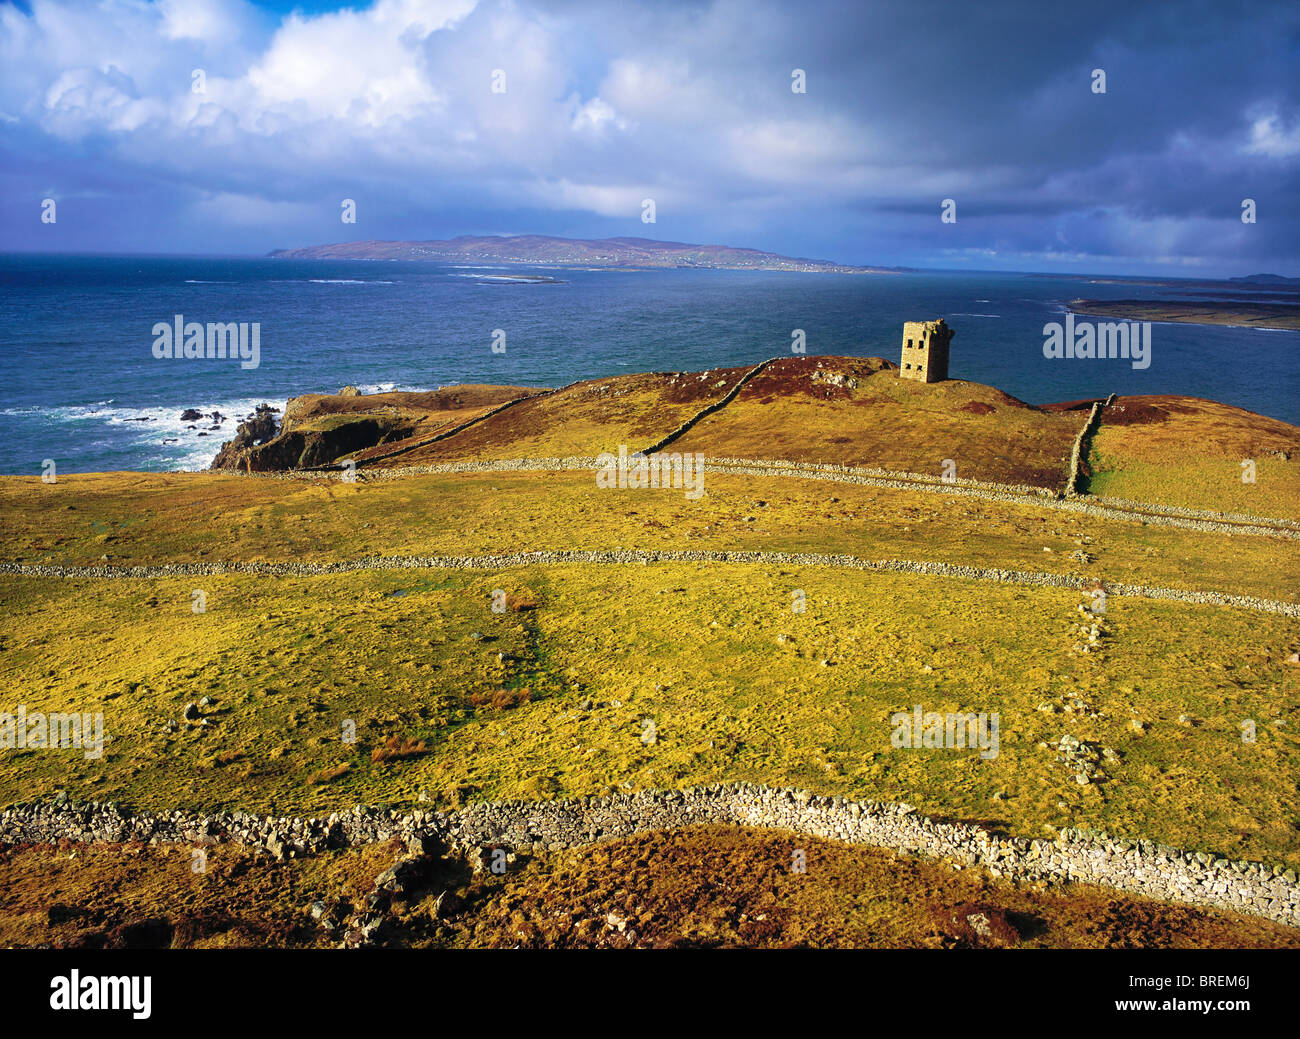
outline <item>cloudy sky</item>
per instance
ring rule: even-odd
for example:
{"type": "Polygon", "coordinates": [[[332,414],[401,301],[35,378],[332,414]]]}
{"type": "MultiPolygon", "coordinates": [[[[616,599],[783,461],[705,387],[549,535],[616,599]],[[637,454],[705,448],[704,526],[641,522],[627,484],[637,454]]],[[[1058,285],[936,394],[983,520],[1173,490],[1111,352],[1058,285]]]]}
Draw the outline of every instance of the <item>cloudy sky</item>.
{"type": "Polygon", "coordinates": [[[273,248],[355,239],[534,233],[579,237],[636,236],[748,246],[845,262],[959,268],[1147,273],[1190,277],[1271,271],[1300,277],[1300,11],[1296,2],[930,2],[542,0],[375,0],[351,5],[210,0],[0,0],[0,250],[261,254],[273,248]],[[356,200],[357,224],[340,223],[342,199],[356,200]],[[41,223],[42,200],[56,199],[57,222],[41,223]],[[655,199],[657,222],[642,223],[642,199],[655,199]],[[942,200],[956,201],[956,223],[941,222],[942,200]],[[1257,222],[1242,223],[1245,198],[1255,199],[1257,222]],[[1106,93],[1093,92],[1093,69],[1105,70],[1106,93]],[[792,91],[795,69],[804,70],[806,93],[792,91]]]}

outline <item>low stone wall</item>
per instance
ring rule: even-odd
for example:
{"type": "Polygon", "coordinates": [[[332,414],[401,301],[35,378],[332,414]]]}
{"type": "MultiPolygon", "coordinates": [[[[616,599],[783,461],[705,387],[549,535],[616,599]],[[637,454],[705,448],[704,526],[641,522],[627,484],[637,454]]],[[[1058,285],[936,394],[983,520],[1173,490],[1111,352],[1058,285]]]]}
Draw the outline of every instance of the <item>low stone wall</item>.
{"type": "Polygon", "coordinates": [[[1077,485],[1087,453],[1088,444],[1099,423],[1100,417],[1105,408],[1111,405],[1116,397],[1111,393],[1104,403],[1098,402],[1093,404],[1087,419],[1073,443],[1065,490],[1066,496],[1074,496],[1078,493],[1077,485]]]}
{"type": "Polygon", "coordinates": [[[674,430],[653,444],[632,453],[647,455],[655,454],[682,436],[701,420],[727,406],[740,392],[744,386],[778,358],[768,358],[743,374],[731,388],[721,398],[706,406],[682,423],[674,430]]]}
{"type": "MultiPolygon", "coordinates": [[[[1075,575],[978,567],[927,561],[893,560],[868,560],[845,554],[707,550],[620,550],[542,550],[486,556],[371,557],[348,561],[324,563],[193,563],[127,566],[122,567],[0,563],[0,574],[27,577],[74,579],[152,579],[233,574],[279,577],[327,576],[362,571],[415,570],[419,569],[494,570],[533,565],[649,565],[659,563],[704,563],[824,567],[986,581],[1027,586],[1086,590],[1097,586],[1099,580],[1075,575]]],[[[1106,594],[1246,609],[1300,618],[1300,604],[1218,592],[1101,582],[1106,594]]]]}
{"type": "Polygon", "coordinates": [[[1024,484],[1011,484],[956,476],[946,477],[940,475],[874,467],[778,459],[752,459],[723,456],[710,456],[705,459],[707,468],[723,472],[739,469],[749,472],[771,470],[773,474],[789,475],[798,474],[825,474],[890,480],[896,482],[913,483],[946,491],[955,488],[965,488],[1039,499],[1058,500],[1063,493],[1053,488],[1024,484]]]}
{"type": "MultiPolygon", "coordinates": [[[[513,398],[498,405],[481,414],[462,422],[451,428],[412,443],[403,444],[383,453],[373,455],[357,462],[357,468],[402,455],[449,438],[502,412],[525,402],[557,394],[577,384],[576,382],[554,390],[545,390],[513,398]]],[[[348,468],[342,461],[324,465],[298,468],[286,471],[291,473],[316,474],[335,472],[346,472],[348,468]]]]}
{"type": "Polygon", "coordinates": [[[1066,830],[1054,841],[999,836],[977,826],[937,821],[920,815],[908,805],[859,802],[749,784],[729,785],[546,802],[479,804],[458,812],[400,812],[360,807],[322,819],[270,818],[237,813],[127,814],[112,804],[76,804],[62,799],[15,806],[0,813],[0,843],[106,842],[193,843],[231,842],[266,851],[279,858],[397,839],[410,844],[425,837],[462,850],[495,846],[526,853],[589,845],[601,841],[704,824],[770,828],[807,836],[943,858],[1013,879],[1097,884],[1131,894],[1254,915],[1300,927],[1300,889],[1295,871],[1260,863],[1231,861],[1154,844],[1066,830]]]}

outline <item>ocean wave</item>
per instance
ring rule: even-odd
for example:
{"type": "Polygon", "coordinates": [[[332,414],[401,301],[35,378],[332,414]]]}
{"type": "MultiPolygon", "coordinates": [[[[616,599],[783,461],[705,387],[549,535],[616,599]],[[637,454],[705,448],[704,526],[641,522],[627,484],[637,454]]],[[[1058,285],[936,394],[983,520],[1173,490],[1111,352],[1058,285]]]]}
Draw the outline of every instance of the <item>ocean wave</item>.
{"type": "Polygon", "coordinates": [[[547,275],[523,275],[507,274],[503,275],[460,273],[450,273],[447,277],[472,279],[481,283],[500,284],[554,284],[559,283],[557,279],[547,275]]]}
{"type": "Polygon", "coordinates": [[[64,408],[60,407],[50,408],[43,405],[31,405],[26,407],[8,408],[0,410],[0,415],[9,416],[41,415],[47,416],[71,410],[103,408],[114,403],[112,398],[104,401],[95,402],[91,404],[78,406],[74,408],[64,408]]]}
{"type": "Polygon", "coordinates": [[[234,437],[238,424],[264,402],[284,413],[285,401],[260,397],[230,400],[214,403],[190,403],[179,405],[129,407],[117,406],[112,399],[83,405],[6,409],[5,415],[41,416],[45,421],[70,424],[90,424],[83,434],[97,439],[97,445],[119,450],[128,445],[133,454],[149,459],[144,468],[174,471],[207,469],[224,443],[234,437]],[[204,418],[185,422],[179,416],[190,407],[200,411],[204,418]],[[221,423],[214,423],[211,418],[214,411],[224,417],[221,423]]]}
{"type": "MultiPolygon", "coordinates": [[[[283,417],[286,399],[249,397],[215,402],[191,399],[184,404],[120,406],[114,398],[83,404],[52,407],[37,405],[0,409],[0,416],[13,420],[13,427],[23,435],[36,435],[36,429],[49,423],[72,427],[77,442],[95,450],[131,457],[130,468],[146,471],[192,471],[208,469],[224,443],[234,438],[238,425],[264,403],[277,409],[277,418],[283,417]],[[181,420],[181,414],[190,408],[202,413],[199,420],[181,420]],[[215,424],[211,416],[216,411],[224,420],[215,424]]],[[[432,392],[429,386],[387,381],[356,385],[366,395],[394,392],[432,392]]]]}
{"type": "Polygon", "coordinates": [[[974,313],[953,313],[948,316],[955,317],[982,318],[1000,319],[1001,315],[974,313]]]}

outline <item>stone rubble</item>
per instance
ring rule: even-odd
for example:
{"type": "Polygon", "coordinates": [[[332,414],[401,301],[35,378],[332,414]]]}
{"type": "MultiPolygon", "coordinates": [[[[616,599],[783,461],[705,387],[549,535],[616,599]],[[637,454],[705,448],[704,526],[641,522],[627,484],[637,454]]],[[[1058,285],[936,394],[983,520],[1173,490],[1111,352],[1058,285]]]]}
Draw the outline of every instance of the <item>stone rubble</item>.
{"type": "MultiPolygon", "coordinates": [[[[1007,837],[973,825],[937,821],[920,815],[909,805],[852,801],[795,790],[741,783],[544,802],[477,804],[458,812],[416,811],[404,814],[390,809],[360,806],[319,819],[260,817],[241,812],[132,814],[111,803],[73,803],[63,795],[47,801],[15,805],[0,813],[0,843],[106,842],[195,843],[234,842],[284,860],[335,848],[403,840],[412,860],[438,846],[489,857],[492,849],[505,849],[519,857],[620,838],[704,824],[756,827],[946,859],[964,867],[982,867],[995,876],[1053,884],[1075,882],[1101,885],[1130,894],[1254,915],[1300,927],[1300,891],[1295,870],[1256,862],[1238,861],[1075,829],[1062,830],[1057,840],[1007,837]]],[[[377,918],[350,922],[356,941],[371,941],[377,918]]],[[[384,884],[401,885],[407,865],[401,859],[384,884]]]]}

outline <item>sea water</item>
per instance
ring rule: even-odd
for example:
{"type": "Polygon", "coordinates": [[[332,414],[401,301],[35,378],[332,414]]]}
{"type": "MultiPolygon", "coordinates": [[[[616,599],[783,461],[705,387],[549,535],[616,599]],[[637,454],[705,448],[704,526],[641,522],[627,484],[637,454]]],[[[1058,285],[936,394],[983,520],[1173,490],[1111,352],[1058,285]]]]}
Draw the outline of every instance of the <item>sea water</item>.
{"type": "Polygon", "coordinates": [[[1124,359],[1044,357],[1044,326],[1061,320],[1070,299],[1274,299],[1277,289],[1224,285],[1222,291],[1001,273],[822,274],[688,269],[600,270],[499,264],[455,265],[408,261],[324,261],[197,257],[76,257],[9,255],[0,258],[0,473],[39,474],[45,459],[54,459],[59,473],[131,469],[156,471],[205,468],[242,418],[261,402],[282,408],[288,397],[355,384],[365,392],[483,383],[541,387],[644,371],[700,370],[752,365],[765,358],[789,354],[801,329],[808,353],[899,359],[903,321],[944,317],[955,330],[949,375],[988,384],[1033,404],[1121,394],[1178,394],[1211,398],[1300,425],[1300,332],[1163,323],[1152,326],[1150,366],[1140,370],[1124,359]],[[259,325],[260,347],[256,367],[232,359],[156,356],[154,327],[181,317],[185,322],[259,325]],[[187,408],[225,419],[180,420],[187,408]],[[510,277],[533,273],[556,281],[510,277]]]}

